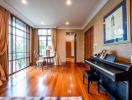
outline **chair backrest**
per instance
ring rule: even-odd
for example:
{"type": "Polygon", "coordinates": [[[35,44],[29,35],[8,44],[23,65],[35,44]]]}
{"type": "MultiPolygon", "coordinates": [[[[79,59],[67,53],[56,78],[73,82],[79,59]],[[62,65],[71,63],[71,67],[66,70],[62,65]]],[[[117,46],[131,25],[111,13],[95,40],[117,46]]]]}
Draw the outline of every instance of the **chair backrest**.
{"type": "Polygon", "coordinates": [[[56,56],[56,52],[55,51],[51,51],[53,52],[50,52],[50,56],[54,56],[55,57],[56,56]]]}
{"type": "Polygon", "coordinates": [[[115,62],[116,58],[116,56],[112,54],[107,54],[105,58],[105,60],[112,62],[115,62]]]}
{"type": "Polygon", "coordinates": [[[39,57],[37,52],[35,51],[34,50],[34,55],[35,59],[38,59],[39,57]]]}

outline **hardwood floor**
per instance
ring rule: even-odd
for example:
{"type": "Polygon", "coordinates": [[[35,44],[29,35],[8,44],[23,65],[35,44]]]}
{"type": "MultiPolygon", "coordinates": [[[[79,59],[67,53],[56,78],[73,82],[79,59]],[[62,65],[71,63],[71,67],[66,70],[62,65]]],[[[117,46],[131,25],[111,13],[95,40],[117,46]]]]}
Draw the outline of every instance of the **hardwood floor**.
{"type": "Polygon", "coordinates": [[[13,97],[13,96],[17,97],[33,96],[39,96],[37,97],[44,96],[80,96],[84,99],[82,100],[110,100],[110,98],[107,94],[103,92],[99,93],[97,92],[97,88],[96,83],[93,82],[91,86],[91,92],[92,93],[88,94],[87,89],[87,82],[86,80],[84,85],[82,81],[82,76],[83,70],[85,70],[86,69],[83,64],[65,64],[67,65],[59,66],[53,66],[42,71],[42,70],[43,69],[39,68],[30,67],[19,72],[10,77],[8,82],[1,87],[0,88],[0,96],[8,96],[13,97]]]}

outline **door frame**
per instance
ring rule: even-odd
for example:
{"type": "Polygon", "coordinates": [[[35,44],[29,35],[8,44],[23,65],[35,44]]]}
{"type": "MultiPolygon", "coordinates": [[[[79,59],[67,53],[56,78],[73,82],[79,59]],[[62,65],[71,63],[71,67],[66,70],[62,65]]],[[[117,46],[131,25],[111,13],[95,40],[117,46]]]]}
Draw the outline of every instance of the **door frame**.
{"type": "MultiPolygon", "coordinates": [[[[74,35],[74,63],[77,63],[77,34],[74,32],[66,32],[66,35],[69,35],[67,34],[73,33],[74,35]]],[[[65,49],[66,51],[66,47],[65,45],[65,49]]],[[[66,43],[66,42],[65,41],[65,43],[66,43]]]]}
{"type": "Polygon", "coordinates": [[[87,53],[86,48],[87,50],[86,46],[87,48],[86,43],[87,43],[86,38],[88,39],[89,37],[91,44],[88,45],[90,45],[91,53],[90,55],[92,56],[92,55],[94,51],[93,52],[94,40],[94,26],[90,27],[84,34],[84,59],[87,59],[86,55],[87,57],[86,51],[87,53]],[[88,35],[88,37],[85,35],[90,34],[90,38],[88,35]]]}

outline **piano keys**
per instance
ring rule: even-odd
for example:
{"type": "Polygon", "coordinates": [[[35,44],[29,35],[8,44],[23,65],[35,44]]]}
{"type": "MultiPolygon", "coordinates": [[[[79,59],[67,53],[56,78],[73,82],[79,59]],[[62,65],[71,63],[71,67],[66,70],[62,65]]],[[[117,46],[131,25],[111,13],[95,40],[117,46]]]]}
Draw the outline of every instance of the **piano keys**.
{"type": "Polygon", "coordinates": [[[112,62],[108,60],[104,59],[100,59],[99,57],[92,57],[90,58],[85,60],[85,63],[90,65],[92,69],[93,68],[96,71],[101,78],[101,83],[103,88],[106,88],[106,90],[111,96],[112,94],[112,97],[116,99],[127,100],[132,100],[132,81],[131,83],[132,79],[132,66],[129,64],[125,64],[117,62],[112,62]]]}

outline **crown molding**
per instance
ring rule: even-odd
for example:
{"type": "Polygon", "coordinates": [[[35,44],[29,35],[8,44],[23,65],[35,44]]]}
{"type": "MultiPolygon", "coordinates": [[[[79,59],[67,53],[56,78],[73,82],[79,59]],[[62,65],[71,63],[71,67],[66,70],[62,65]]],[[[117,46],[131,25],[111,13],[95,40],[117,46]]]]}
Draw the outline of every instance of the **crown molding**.
{"type": "Polygon", "coordinates": [[[65,29],[68,30],[66,29],[75,30],[81,30],[81,28],[79,27],[57,27],[57,29],[65,29]]]}
{"type": "Polygon", "coordinates": [[[11,5],[5,1],[4,0],[0,0],[0,5],[9,11],[14,15],[22,20],[26,23],[33,27],[34,27],[34,25],[32,21],[25,16],[11,5]]]}
{"type": "Polygon", "coordinates": [[[82,25],[81,29],[84,29],[88,24],[96,15],[104,6],[109,0],[105,0],[107,1],[102,1],[99,6],[97,6],[93,12],[94,13],[91,13],[89,17],[87,19],[83,26],[82,25]]]}
{"type": "Polygon", "coordinates": [[[52,26],[44,25],[34,25],[34,28],[58,28],[56,26],[52,26]]]}
{"type": "Polygon", "coordinates": [[[76,30],[74,29],[78,30],[81,30],[80,27],[60,27],[54,26],[42,25],[34,25],[34,28],[50,28],[63,29],[67,29],[76,30]]]}

